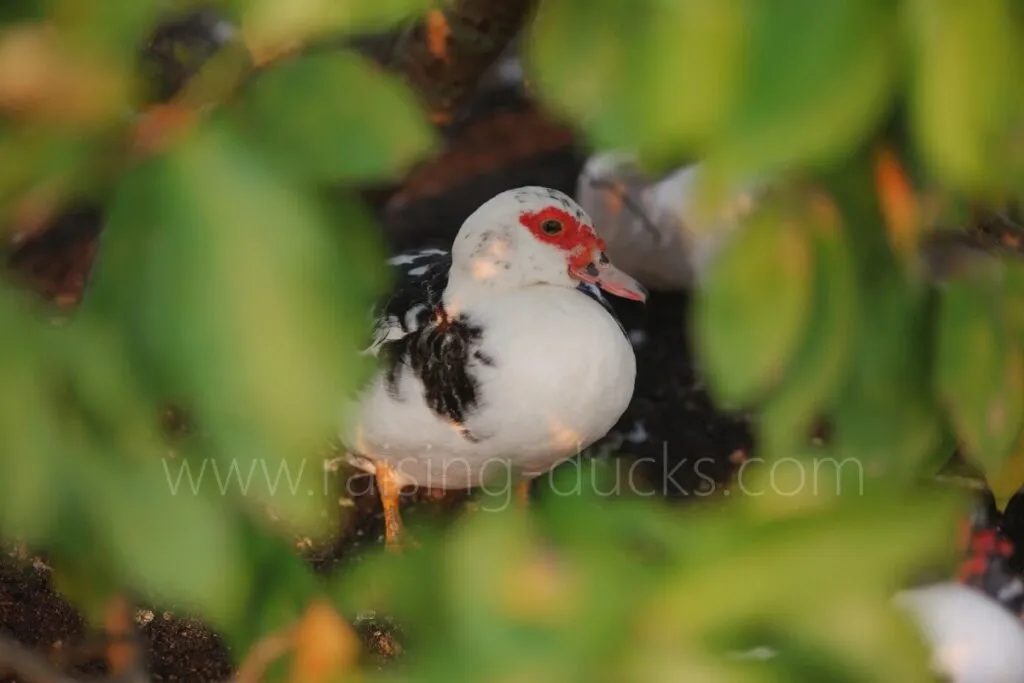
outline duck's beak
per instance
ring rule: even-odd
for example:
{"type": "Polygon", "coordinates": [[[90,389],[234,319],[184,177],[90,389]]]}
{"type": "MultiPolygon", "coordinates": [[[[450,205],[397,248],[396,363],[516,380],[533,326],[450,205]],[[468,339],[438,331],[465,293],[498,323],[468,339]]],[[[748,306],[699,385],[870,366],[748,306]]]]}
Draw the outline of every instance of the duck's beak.
{"type": "Polygon", "coordinates": [[[644,302],[648,295],[647,289],[635,279],[614,266],[608,259],[603,251],[598,251],[595,259],[585,265],[569,268],[572,276],[584,282],[598,285],[602,289],[613,295],[632,300],[644,302]]]}

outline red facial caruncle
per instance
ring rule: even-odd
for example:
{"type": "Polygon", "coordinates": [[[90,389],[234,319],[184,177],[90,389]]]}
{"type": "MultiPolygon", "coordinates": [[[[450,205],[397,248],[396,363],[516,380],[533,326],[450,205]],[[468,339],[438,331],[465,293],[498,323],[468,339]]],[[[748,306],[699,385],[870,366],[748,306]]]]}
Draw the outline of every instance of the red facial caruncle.
{"type": "Polygon", "coordinates": [[[520,215],[520,222],[540,241],[557,247],[568,253],[567,262],[571,268],[584,268],[594,260],[594,251],[603,252],[607,246],[596,234],[592,227],[580,221],[568,212],[553,206],[550,206],[535,212],[525,212],[520,215]]]}
{"type": "Polygon", "coordinates": [[[568,271],[571,277],[578,281],[597,285],[608,292],[625,298],[641,301],[646,300],[647,292],[640,283],[611,264],[605,254],[606,244],[596,233],[593,228],[567,211],[554,206],[548,206],[535,212],[525,212],[520,215],[520,221],[539,242],[551,245],[565,252],[568,271]]]}

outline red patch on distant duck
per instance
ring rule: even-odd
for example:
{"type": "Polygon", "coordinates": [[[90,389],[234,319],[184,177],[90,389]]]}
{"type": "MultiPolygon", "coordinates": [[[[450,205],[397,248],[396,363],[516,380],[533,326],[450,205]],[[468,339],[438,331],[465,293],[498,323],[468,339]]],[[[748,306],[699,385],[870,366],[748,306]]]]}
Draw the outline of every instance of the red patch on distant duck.
{"type": "Polygon", "coordinates": [[[570,267],[584,267],[592,261],[594,249],[605,251],[606,245],[596,234],[591,226],[581,222],[568,212],[553,206],[550,206],[535,212],[525,212],[520,215],[520,223],[529,229],[535,238],[543,242],[557,247],[568,253],[570,267]],[[546,221],[558,221],[563,227],[557,234],[550,234],[543,229],[546,221]]]}

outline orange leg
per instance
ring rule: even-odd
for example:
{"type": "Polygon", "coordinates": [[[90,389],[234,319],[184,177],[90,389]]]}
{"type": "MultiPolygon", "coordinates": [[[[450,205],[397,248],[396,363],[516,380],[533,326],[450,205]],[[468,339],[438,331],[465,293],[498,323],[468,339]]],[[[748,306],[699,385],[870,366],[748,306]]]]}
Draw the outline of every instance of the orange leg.
{"type": "Polygon", "coordinates": [[[404,527],[400,516],[399,503],[401,489],[394,471],[385,465],[378,463],[376,467],[376,479],[383,507],[385,527],[385,540],[387,549],[396,551],[401,549],[404,535],[404,527]]]}
{"type": "Polygon", "coordinates": [[[515,499],[517,504],[520,509],[525,510],[528,506],[529,502],[530,488],[531,484],[530,480],[523,480],[516,485],[515,494],[515,499]]]}

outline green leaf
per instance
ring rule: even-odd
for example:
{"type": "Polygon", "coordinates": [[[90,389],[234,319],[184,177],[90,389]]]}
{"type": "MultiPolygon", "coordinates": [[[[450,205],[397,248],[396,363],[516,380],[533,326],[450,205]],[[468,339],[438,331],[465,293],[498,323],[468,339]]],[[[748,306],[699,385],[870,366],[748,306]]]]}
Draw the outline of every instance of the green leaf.
{"type": "Polygon", "coordinates": [[[226,509],[229,497],[208,497],[171,484],[163,459],[165,447],[158,429],[158,405],[137,383],[117,329],[89,312],[77,315],[67,327],[54,329],[48,339],[51,362],[62,370],[61,433],[66,442],[65,453],[75,454],[62,463],[61,499],[65,514],[74,514],[92,547],[84,554],[76,539],[58,538],[56,545],[74,558],[96,578],[143,592],[164,604],[187,607],[220,624],[238,618],[248,589],[247,565],[236,536],[235,515],[226,509]]]}
{"type": "Polygon", "coordinates": [[[246,568],[228,516],[220,506],[224,498],[207,499],[188,495],[174,496],[161,468],[162,444],[156,429],[156,407],[136,386],[119,346],[120,339],[89,314],[77,315],[68,326],[45,326],[5,292],[0,292],[0,317],[6,329],[19,332],[0,341],[0,371],[7,382],[9,403],[0,412],[0,519],[5,533],[14,534],[57,553],[62,583],[91,617],[102,600],[118,587],[128,587],[173,604],[184,604],[210,618],[224,620],[237,615],[247,589],[246,568]]]}
{"type": "MultiPolygon", "coordinates": [[[[671,680],[714,671],[717,680],[760,682],[783,680],[776,662],[753,664],[722,655],[747,643],[779,645],[803,670],[854,671],[864,680],[924,680],[929,660],[914,630],[891,605],[891,594],[911,576],[951,558],[953,523],[961,502],[949,494],[907,491],[901,486],[865,486],[862,492],[831,496],[793,510],[787,495],[770,492],[732,500],[716,509],[669,507],[638,497],[608,505],[583,482],[575,488],[555,487],[527,517],[517,510],[475,511],[411,556],[382,558],[356,568],[361,583],[343,575],[332,591],[351,609],[373,607],[389,617],[404,614],[399,622],[420,655],[409,663],[422,680],[487,680],[493,670],[541,681],[587,681],[602,677],[671,680]],[[765,516],[764,509],[789,507],[786,515],[765,516]],[[821,623],[841,624],[823,634],[821,623]],[[770,637],[750,641],[754,631],[770,637]],[[749,580],[754,566],[759,580],[749,580]]],[[[562,485],[576,481],[569,472],[562,485]]]]}
{"type": "Polygon", "coordinates": [[[792,216],[787,206],[765,204],[721,251],[697,297],[694,315],[697,353],[703,365],[711,391],[717,400],[731,406],[750,404],[780,382],[801,340],[811,304],[813,268],[810,232],[792,216]]]}
{"type": "Polygon", "coordinates": [[[769,3],[754,3],[744,75],[738,98],[711,151],[709,164],[728,173],[744,174],[833,162],[856,146],[887,111],[893,84],[895,29],[893,5],[889,0],[862,0],[855,2],[816,2],[812,0],[783,0],[769,3]]]}
{"type": "Polygon", "coordinates": [[[826,197],[814,197],[807,220],[813,241],[815,267],[812,306],[803,340],[781,386],[770,395],[759,416],[762,449],[776,456],[790,456],[792,450],[805,442],[816,418],[829,407],[827,403],[835,394],[848,369],[857,323],[856,317],[858,305],[855,277],[851,261],[852,256],[837,208],[826,197]]]}
{"type": "Polygon", "coordinates": [[[276,162],[312,181],[377,181],[397,178],[432,149],[435,142],[432,130],[409,90],[393,76],[371,68],[368,63],[356,55],[335,53],[314,54],[284,63],[259,76],[248,88],[238,113],[239,119],[245,123],[252,138],[274,154],[276,162]]]}
{"type": "Polygon", "coordinates": [[[670,3],[651,1],[628,3],[549,0],[541,4],[533,28],[530,56],[537,68],[535,81],[542,96],[560,111],[583,124],[596,146],[633,148],[654,160],[703,151],[711,166],[729,175],[744,175],[788,166],[833,161],[860,141],[886,110],[892,90],[896,22],[891,4],[882,0],[847,3],[821,3],[808,0],[787,0],[772,3],[699,1],[670,3]]]}
{"type": "MultiPolygon", "coordinates": [[[[928,657],[913,632],[891,605],[891,594],[908,576],[949,557],[956,501],[952,497],[866,487],[863,494],[832,497],[825,506],[814,506],[795,517],[775,519],[719,511],[718,519],[729,519],[729,526],[686,523],[690,543],[704,551],[692,554],[693,561],[670,572],[642,604],[638,638],[629,651],[629,671],[646,671],[656,664],[670,665],[670,671],[704,671],[702,650],[712,646],[720,655],[713,661],[722,680],[780,680],[778,666],[787,667],[786,657],[804,651],[805,661],[812,653],[821,666],[859,675],[858,680],[898,681],[926,680],[928,657]],[[756,645],[770,644],[781,650],[781,660],[764,664],[765,670],[750,670],[746,664],[721,658],[722,651],[750,645],[752,633],[760,634],[756,645]],[[726,536],[733,541],[717,549],[712,537],[726,536]],[[750,567],[757,567],[758,582],[750,582],[750,567]],[[826,633],[820,628],[823,623],[838,624],[826,633]]],[[[762,508],[772,496],[784,507],[786,494],[766,490],[764,498],[752,497],[749,502],[762,508]]],[[[736,499],[741,511],[747,506],[748,499],[736,499]]]]}
{"type": "Polygon", "coordinates": [[[931,360],[927,351],[931,334],[927,292],[897,275],[880,273],[876,285],[862,290],[861,324],[847,381],[836,400],[833,416],[836,446],[843,458],[856,458],[870,475],[912,479],[921,475],[923,469],[940,466],[952,453],[940,451],[944,446],[940,411],[932,394],[929,374],[931,360]]]}
{"type": "Polygon", "coordinates": [[[48,18],[60,29],[67,32],[66,39],[74,42],[95,54],[102,55],[113,63],[129,64],[136,55],[138,46],[143,44],[159,15],[160,6],[156,3],[128,0],[46,0],[49,7],[48,18]]]}
{"type": "MultiPolygon", "coordinates": [[[[788,621],[802,614],[821,613],[834,596],[829,585],[842,585],[845,596],[857,594],[876,602],[887,602],[905,578],[929,563],[949,559],[952,547],[950,535],[958,505],[953,496],[905,492],[892,487],[882,489],[865,487],[865,494],[833,497],[833,504],[823,509],[811,509],[794,519],[765,520],[758,516],[745,523],[734,522],[729,535],[746,538],[746,542],[727,545],[725,554],[709,553],[701,562],[670,577],[664,593],[653,596],[651,606],[662,618],[663,635],[684,644],[690,636],[723,628],[733,629],[754,620],[771,620],[784,630],[788,621]],[[749,567],[756,567],[764,581],[746,590],[739,588],[749,583],[749,567]],[[690,607],[680,612],[685,595],[689,596],[690,607]]],[[[785,497],[784,493],[767,490],[763,498],[785,497]]],[[[765,500],[753,498],[754,505],[765,506],[765,500]]]]}
{"type": "Polygon", "coordinates": [[[907,26],[914,58],[914,69],[910,97],[913,134],[927,163],[941,179],[962,189],[975,191],[995,182],[997,188],[1005,182],[1007,151],[1012,149],[1009,126],[1019,119],[1023,99],[1020,67],[1022,36],[1019,19],[1009,0],[981,0],[965,3],[954,0],[909,0],[905,5],[907,26]]]}
{"type": "Polygon", "coordinates": [[[815,658],[805,657],[803,663],[827,661],[832,674],[827,680],[889,681],[893,683],[912,680],[928,681],[933,679],[933,656],[920,632],[889,599],[866,600],[853,596],[838,596],[816,614],[806,614],[794,624],[793,631],[799,634],[807,645],[814,647],[818,654],[815,658]],[[822,629],[822,623],[836,624],[833,628],[822,629]]]}
{"type": "Polygon", "coordinates": [[[43,10],[37,0],[11,0],[11,1],[0,4],[0,22],[9,23],[40,19],[43,15],[43,10]]]}
{"type": "Polygon", "coordinates": [[[0,528],[6,533],[34,541],[46,537],[59,517],[60,509],[59,494],[63,472],[60,459],[65,453],[59,418],[46,382],[49,377],[39,323],[17,304],[15,297],[5,287],[0,287],[0,327],[6,331],[0,338],[0,372],[5,388],[0,394],[0,528]]]}
{"type": "Polygon", "coordinates": [[[240,544],[250,580],[244,614],[239,618],[218,625],[238,663],[253,645],[267,634],[289,627],[300,617],[304,609],[313,599],[321,594],[321,587],[317,577],[308,563],[296,554],[292,543],[268,532],[262,520],[241,518],[235,531],[236,539],[240,544]]]}
{"type": "Polygon", "coordinates": [[[291,0],[285,4],[278,0],[227,0],[243,12],[242,25],[247,45],[258,50],[264,46],[281,45],[346,33],[371,32],[394,28],[397,23],[414,18],[437,4],[431,0],[291,0]]]}
{"type": "Polygon", "coordinates": [[[583,124],[597,145],[639,147],[643,152],[670,154],[703,141],[719,124],[732,105],[734,88],[742,67],[744,30],[749,16],[746,3],[699,0],[667,3],[656,0],[629,2],[574,0],[547,0],[540,4],[531,29],[528,57],[537,72],[530,77],[548,103],[583,124]]]}
{"type": "Polygon", "coordinates": [[[933,338],[930,288],[903,265],[889,240],[872,180],[872,160],[867,153],[840,166],[828,185],[842,212],[846,224],[857,227],[846,232],[853,255],[859,294],[858,326],[849,373],[835,400],[831,416],[834,448],[842,460],[855,459],[871,477],[886,477],[898,481],[916,480],[924,470],[941,466],[953,452],[946,441],[942,416],[932,391],[932,358],[929,352],[933,338]]]}
{"type": "Polygon", "coordinates": [[[991,474],[998,473],[1004,462],[1012,453],[1024,423],[1024,359],[1021,345],[1008,334],[1000,309],[999,289],[976,282],[961,281],[948,284],[942,295],[938,329],[936,369],[936,386],[958,435],[965,443],[969,456],[991,474]]]}
{"type": "Polygon", "coordinates": [[[130,470],[80,468],[81,486],[90,493],[84,499],[86,512],[90,515],[96,540],[108,551],[111,561],[124,583],[144,590],[159,602],[201,612],[205,618],[219,624],[235,622],[240,618],[250,587],[249,569],[240,544],[233,515],[222,508],[223,498],[211,498],[182,490],[175,494],[171,492],[158,458],[154,457],[150,465],[130,470]]]}
{"type": "Polygon", "coordinates": [[[1019,345],[1024,346],[1024,261],[1018,258],[1008,258],[1003,263],[1005,270],[1005,282],[1002,300],[1003,304],[1003,316],[1006,321],[1007,329],[1019,345]]]}
{"type": "Polygon", "coordinates": [[[132,336],[132,350],[140,367],[157,379],[165,394],[190,406],[215,445],[217,460],[208,463],[207,484],[258,502],[268,502],[298,522],[318,520],[324,494],[321,459],[325,445],[337,434],[344,399],[366,379],[373,364],[358,355],[367,338],[368,312],[383,282],[383,258],[361,210],[352,203],[339,203],[333,220],[284,176],[247,151],[226,129],[217,126],[201,131],[173,153],[133,172],[118,190],[98,258],[90,305],[123,317],[132,336]]]}
{"type": "MultiPolygon", "coordinates": [[[[556,606],[549,604],[526,604],[529,595],[519,592],[528,584],[517,574],[525,574],[531,562],[536,562],[536,543],[526,518],[505,511],[480,514],[466,523],[449,548],[450,564],[446,589],[459,639],[466,645],[466,651],[475,653],[475,659],[479,664],[495,663],[495,655],[503,651],[503,641],[516,637],[516,631],[538,619],[542,624],[548,609],[556,606]]],[[[529,647],[531,643],[519,636],[520,647],[529,647]]]]}
{"type": "Polygon", "coordinates": [[[1002,464],[997,470],[986,473],[985,482],[992,493],[997,509],[1004,512],[1008,503],[1024,486],[1024,440],[1018,440],[1014,451],[1002,464]]]}
{"type": "MultiPolygon", "coordinates": [[[[108,182],[111,174],[110,152],[102,135],[93,135],[65,127],[40,124],[14,130],[8,137],[0,129],[0,142],[5,152],[0,158],[0,206],[24,198],[25,193],[42,188],[55,193],[54,201],[59,205],[71,195],[77,198],[87,196],[108,182]]],[[[0,232],[10,227],[5,225],[0,232]]]]}

